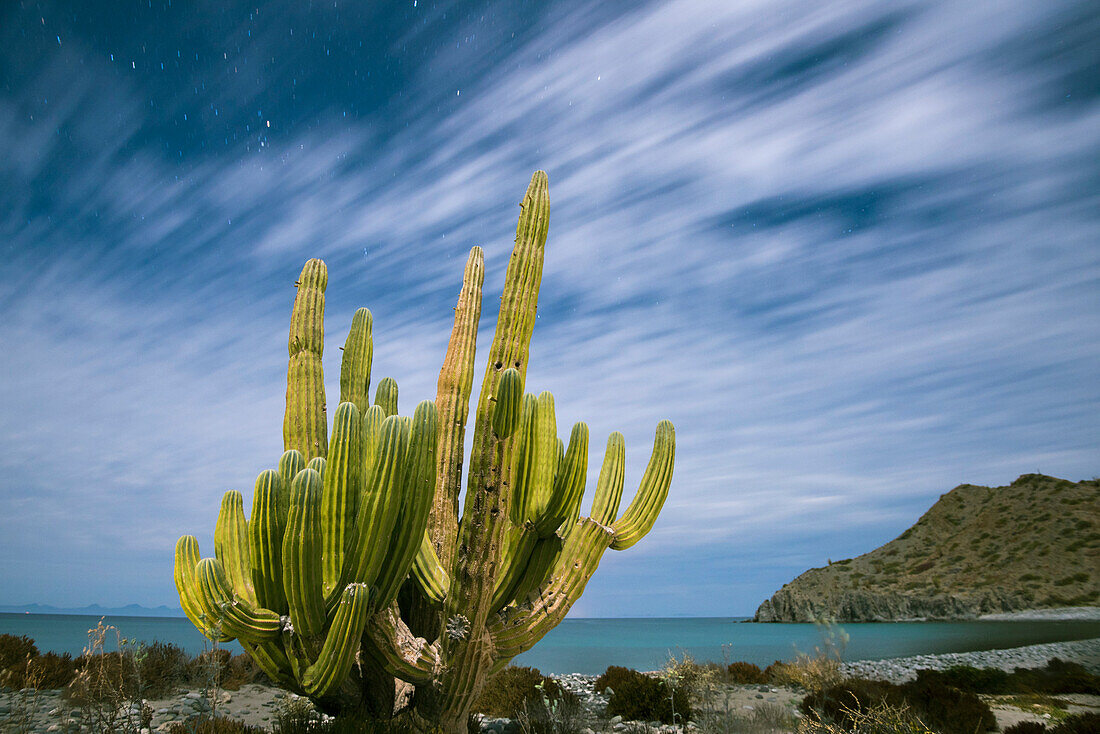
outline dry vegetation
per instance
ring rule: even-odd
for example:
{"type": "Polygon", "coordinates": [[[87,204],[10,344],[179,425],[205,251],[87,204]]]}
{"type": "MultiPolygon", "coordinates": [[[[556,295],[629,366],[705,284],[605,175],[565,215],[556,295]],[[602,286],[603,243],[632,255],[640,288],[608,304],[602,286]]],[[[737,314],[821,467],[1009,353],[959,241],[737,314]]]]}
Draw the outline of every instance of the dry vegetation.
{"type": "Polygon", "coordinates": [[[1100,497],[1100,482],[1096,479],[1076,483],[1039,474],[1023,475],[1009,486],[992,488],[964,484],[943,495],[915,524],[896,539],[864,555],[807,571],[783,588],[796,588],[801,596],[826,598],[848,590],[928,596],[949,593],[959,596],[987,592],[1018,599],[1030,608],[1051,608],[1100,604],[1100,497]]]}

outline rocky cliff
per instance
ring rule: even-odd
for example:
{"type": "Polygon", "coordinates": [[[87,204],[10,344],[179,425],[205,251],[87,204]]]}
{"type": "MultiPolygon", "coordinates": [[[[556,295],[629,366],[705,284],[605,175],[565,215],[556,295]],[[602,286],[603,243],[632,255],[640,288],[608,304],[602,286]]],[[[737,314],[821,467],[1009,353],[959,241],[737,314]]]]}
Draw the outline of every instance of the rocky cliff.
{"type": "Polygon", "coordinates": [[[1100,604],[1100,480],[1073,482],[1035,474],[1021,476],[1009,486],[996,488],[962,485],[943,495],[912,527],[890,542],[866,554],[808,570],[779,590],[756,610],[756,622],[809,622],[824,619],[847,622],[974,618],[985,613],[1100,604]]]}

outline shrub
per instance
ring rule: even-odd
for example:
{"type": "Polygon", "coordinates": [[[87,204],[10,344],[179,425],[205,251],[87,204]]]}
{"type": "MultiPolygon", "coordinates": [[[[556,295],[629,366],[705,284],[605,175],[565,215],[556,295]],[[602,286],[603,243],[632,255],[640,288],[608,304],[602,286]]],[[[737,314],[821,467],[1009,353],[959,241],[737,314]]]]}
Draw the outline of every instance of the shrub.
{"type": "Polygon", "coordinates": [[[1010,674],[1002,670],[994,668],[987,668],[981,669],[970,666],[960,665],[941,670],[922,669],[917,671],[917,682],[950,686],[966,691],[989,694],[998,694],[1011,692],[1010,683],[1010,674]]]}
{"type": "Polygon", "coordinates": [[[222,680],[226,678],[229,672],[229,666],[232,655],[227,649],[205,650],[190,661],[187,666],[186,675],[189,684],[205,686],[217,682],[220,686],[222,680]]]}
{"type": "Polygon", "coordinates": [[[518,723],[523,734],[579,734],[583,726],[584,710],[578,698],[573,694],[558,700],[540,698],[527,700],[524,705],[524,709],[518,716],[518,723]]]}
{"type": "Polygon", "coordinates": [[[677,713],[682,714],[698,707],[707,692],[711,690],[716,682],[713,670],[697,663],[689,653],[683,652],[679,658],[672,654],[658,676],[674,691],[674,703],[677,713]]]}
{"type": "Polygon", "coordinates": [[[106,653],[100,652],[82,655],[75,660],[76,676],[66,689],[64,696],[69,700],[80,705],[101,703],[133,695],[136,678],[132,659],[116,651],[106,653]]]}
{"type": "Polygon", "coordinates": [[[23,663],[29,658],[37,657],[39,653],[35,644],[31,638],[24,636],[17,637],[10,634],[0,634],[0,672],[23,663]]]}
{"type": "Polygon", "coordinates": [[[770,664],[763,670],[763,674],[767,682],[785,685],[790,681],[791,675],[789,670],[790,664],[777,660],[770,664]]]}
{"type": "Polygon", "coordinates": [[[266,734],[267,730],[261,727],[253,726],[219,716],[220,717],[207,718],[185,722],[174,722],[168,729],[168,734],[266,734]]]}
{"type": "Polygon", "coordinates": [[[855,725],[858,714],[864,714],[884,705],[899,706],[904,703],[898,687],[886,682],[856,678],[847,680],[842,684],[808,694],[801,702],[800,709],[811,720],[822,722],[831,722],[847,728],[855,725]]]}
{"type": "Polygon", "coordinates": [[[645,721],[658,721],[668,724],[691,719],[692,713],[689,698],[683,691],[676,691],[664,681],[629,669],[626,675],[616,674],[616,685],[609,686],[613,692],[608,702],[607,713],[612,716],[620,715],[626,720],[645,721]]]}
{"type": "Polygon", "coordinates": [[[908,682],[901,687],[904,698],[925,725],[941,734],[970,734],[996,729],[996,720],[989,706],[974,693],[929,680],[908,682]]]}
{"type": "Polygon", "coordinates": [[[155,642],[144,647],[138,666],[144,690],[144,696],[151,698],[161,698],[169,696],[177,686],[183,683],[187,677],[190,658],[180,647],[169,643],[155,642]]]}
{"type": "Polygon", "coordinates": [[[1100,676],[1091,673],[1081,665],[1054,658],[1049,661],[1045,668],[1030,669],[1018,668],[1014,670],[1010,677],[1014,691],[1025,692],[1035,692],[1056,694],[1077,693],[1100,694],[1100,676]]]}
{"type": "Polygon", "coordinates": [[[560,701],[566,698],[575,698],[574,694],[565,690],[553,679],[542,675],[538,669],[518,666],[508,666],[490,679],[472,708],[473,712],[481,713],[491,717],[505,717],[514,719],[524,712],[527,702],[541,702],[544,694],[552,701],[560,701]]]}
{"type": "Polygon", "coordinates": [[[1061,722],[1052,730],[1052,734],[1095,734],[1100,731],[1100,713],[1091,712],[1089,713],[1077,714],[1069,716],[1061,722]]]}
{"type": "MultiPolygon", "coordinates": [[[[413,734],[412,729],[407,725],[394,720],[383,720],[379,721],[358,717],[338,717],[334,719],[323,719],[307,698],[285,698],[277,708],[271,730],[272,734],[413,734]]],[[[477,734],[479,727],[470,728],[470,734],[477,734]]]]}
{"type": "Polygon", "coordinates": [[[68,685],[74,678],[76,674],[76,665],[70,654],[66,653],[59,655],[50,651],[27,662],[23,685],[43,689],[60,689],[68,685]]]}
{"type": "Polygon", "coordinates": [[[1043,734],[1048,731],[1045,724],[1040,722],[1026,721],[1024,722],[1019,722],[1008,727],[1003,730],[1003,734],[1043,734]]]}
{"type": "Polygon", "coordinates": [[[800,708],[812,721],[836,723],[847,730],[855,730],[861,716],[877,711],[894,710],[908,710],[926,726],[941,734],[972,734],[994,728],[997,723],[989,707],[975,695],[926,678],[899,686],[881,681],[853,679],[821,691],[813,692],[804,698],[800,708]]]}
{"type": "Polygon", "coordinates": [[[604,673],[597,678],[594,683],[594,688],[597,693],[604,693],[609,687],[613,691],[617,689],[618,684],[636,675],[637,671],[627,668],[619,666],[609,666],[604,673]]]}
{"type": "Polygon", "coordinates": [[[730,682],[741,684],[760,684],[765,683],[768,679],[764,672],[757,665],[742,661],[730,663],[727,667],[727,675],[730,682]]]}
{"type": "Polygon", "coordinates": [[[229,658],[225,665],[224,673],[220,682],[220,687],[229,690],[239,690],[241,686],[258,681],[265,676],[248,653],[241,653],[229,658]]]}

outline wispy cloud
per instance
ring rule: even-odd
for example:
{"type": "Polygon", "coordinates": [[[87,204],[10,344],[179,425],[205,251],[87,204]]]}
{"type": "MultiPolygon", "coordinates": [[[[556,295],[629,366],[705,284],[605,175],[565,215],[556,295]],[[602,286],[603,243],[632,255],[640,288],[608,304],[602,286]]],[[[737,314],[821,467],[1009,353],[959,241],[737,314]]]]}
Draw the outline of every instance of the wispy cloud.
{"type": "Polygon", "coordinates": [[[597,450],[612,429],[628,438],[628,483],[640,479],[657,421],[668,416],[678,425],[678,460],[673,492],[653,535],[627,553],[610,556],[577,610],[580,614],[743,613],[802,568],[870,549],[906,528],[940,493],[961,482],[1002,483],[1035,469],[1076,479],[1095,474],[1100,261],[1097,171],[1100,111],[1089,69],[1098,36],[1068,31],[1098,23],[1088,4],[699,3],[682,0],[618,8],[571,2],[524,23],[503,3],[439,7],[426,25],[413,16],[390,19],[389,49],[412,58],[389,85],[343,83],[380,67],[346,61],[324,91],[320,53],[359,58],[345,37],[297,42],[311,21],[337,27],[335,18],[265,10],[266,24],[233,17],[199,31],[200,67],[153,94],[155,75],[121,73],[109,50],[72,33],[0,98],[0,173],[16,183],[0,195],[0,228],[9,247],[0,288],[1,435],[4,442],[0,548],[5,601],[171,603],[170,546],[182,532],[209,539],[220,492],[242,488],[277,458],[291,284],[304,258],[322,255],[330,264],[327,373],[335,395],[339,345],[354,307],[369,305],[376,315],[376,374],[399,378],[405,408],[432,395],[466,250],[484,244],[489,270],[481,343],[488,343],[520,194],[535,167],[551,173],[552,225],[528,385],[555,391],[561,428],[588,420],[597,450]],[[200,110],[204,128],[176,139],[173,125],[200,110]],[[284,95],[305,76],[309,104],[289,105],[284,95]],[[276,60],[251,76],[234,75],[247,58],[276,60]]]}

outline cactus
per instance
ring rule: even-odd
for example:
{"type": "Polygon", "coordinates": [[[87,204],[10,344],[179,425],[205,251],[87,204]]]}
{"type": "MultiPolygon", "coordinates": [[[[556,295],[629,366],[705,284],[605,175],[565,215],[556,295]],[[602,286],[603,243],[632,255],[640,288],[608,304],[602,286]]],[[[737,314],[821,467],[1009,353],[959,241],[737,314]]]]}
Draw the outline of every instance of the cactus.
{"type": "Polygon", "coordinates": [[[573,425],[567,446],[558,435],[553,395],[524,393],[529,345],[534,325],[548,223],[548,182],[544,172],[535,172],[525,196],[473,425],[473,446],[461,523],[458,504],[484,274],[483,252],[475,246],[469,254],[435,401],[421,401],[411,417],[398,415],[398,383],[388,377],[380,381],[371,405],[372,314],[364,308],[355,313],[342,355],[339,403],[328,435],[321,365],[326,268],[319,259],[305,263],[292,312],[283,456],[256,479],[250,520],[239,492],[226,492],[215,529],[214,558],[201,559],[196,539],[187,535],[177,543],[175,577],[184,612],[205,635],[222,640],[237,637],[272,679],[332,712],[355,708],[383,716],[402,715],[414,728],[464,732],[470,707],[490,674],[530,647],[565,617],[608,549],[626,550],[650,531],[665,500],[673,471],[674,429],[668,421],[659,422],[652,454],[639,488],[625,513],[618,513],[624,485],[625,441],[617,431],[608,438],[590,517],[579,516],[588,467],[589,429],[583,422],[573,425]],[[416,687],[402,711],[394,711],[395,691],[416,687]]]}

